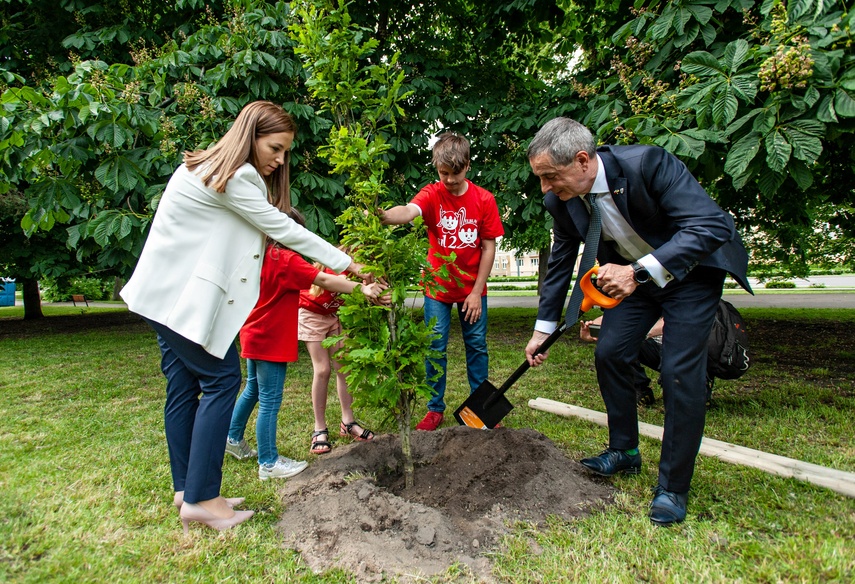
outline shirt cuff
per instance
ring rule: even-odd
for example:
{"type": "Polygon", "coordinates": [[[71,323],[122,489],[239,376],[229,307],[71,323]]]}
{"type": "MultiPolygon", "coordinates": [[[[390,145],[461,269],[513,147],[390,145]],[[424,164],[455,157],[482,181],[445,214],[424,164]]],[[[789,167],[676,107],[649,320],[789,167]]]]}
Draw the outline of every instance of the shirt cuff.
{"type": "Polygon", "coordinates": [[[652,254],[649,254],[636,261],[647,270],[650,275],[652,280],[661,288],[664,288],[670,281],[674,280],[674,276],[669,272],[662,265],[652,254]]]}
{"type": "Polygon", "coordinates": [[[534,330],[543,333],[550,334],[556,330],[557,326],[557,322],[551,321],[536,320],[534,330]]]}

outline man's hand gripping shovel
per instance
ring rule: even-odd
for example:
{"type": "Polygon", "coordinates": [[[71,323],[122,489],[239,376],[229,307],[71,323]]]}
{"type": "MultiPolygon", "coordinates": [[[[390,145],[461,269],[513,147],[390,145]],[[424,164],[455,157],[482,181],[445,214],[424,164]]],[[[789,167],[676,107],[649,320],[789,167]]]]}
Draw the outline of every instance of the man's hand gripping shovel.
{"type": "MultiPolygon", "coordinates": [[[[486,379],[453,414],[460,424],[479,429],[492,429],[514,408],[503,394],[530,368],[529,361],[525,361],[498,389],[486,379]]],[[[594,306],[606,309],[615,307],[620,301],[606,295],[593,284],[592,276],[598,272],[598,266],[594,266],[582,278],[580,284],[584,297],[577,319],[594,306]]],[[[535,355],[545,353],[567,329],[568,325],[566,320],[535,350],[535,355]]]]}

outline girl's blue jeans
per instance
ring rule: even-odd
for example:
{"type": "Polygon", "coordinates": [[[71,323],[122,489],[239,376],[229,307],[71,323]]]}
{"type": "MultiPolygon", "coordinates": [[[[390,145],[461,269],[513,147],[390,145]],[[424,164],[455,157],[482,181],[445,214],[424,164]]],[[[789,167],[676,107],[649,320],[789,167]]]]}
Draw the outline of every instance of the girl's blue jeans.
{"type": "Polygon", "coordinates": [[[271,362],[259,360],[247,359],[247,379],[246,384],[234,408],[228,435],[233,442],[243,440],[248,419],[256,404],[260,404],[256,425],[256,432],[259,464],[274,464],[278,458],[278,452],[276,446],[277,422],[282,399],[287,367],[287,363],[271,362]]]}

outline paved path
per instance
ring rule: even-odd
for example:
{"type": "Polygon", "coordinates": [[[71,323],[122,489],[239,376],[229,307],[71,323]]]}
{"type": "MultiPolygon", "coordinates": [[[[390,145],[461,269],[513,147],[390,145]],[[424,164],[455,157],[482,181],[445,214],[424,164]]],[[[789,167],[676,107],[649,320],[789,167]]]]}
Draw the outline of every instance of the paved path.
{"type": "MultiPolygon", "coordinates": [[[[738,308],[747,307],[807,308],[842,308],[855,309],[855,291],[848,293],[796,293],[774,294],[760,294],[753,296],[746,293],[725,294],[724,298],[738,308]]],[[[489,296],[488,304],[489,308],[510,307],[527,307],[534,308],[538,306],[539,296],[499,296],[494,294],[489,296]]],[[[416,307],[422,307],[422,298],[416,298],[414,302],[416,307]]]]}
{"type": "MultiPolygon", "coordinates": [[[[752,285],[758,292],[754,297],[741,290],[725,290],[724,298],[737,307],[818,308],[840,308],[855,309],[855,275],[814,276],[807,280],[793,280],[797,287],[795,292],[791,291],[772,292],[765,289],[756,279],[750,278],[752,285]],[[811,287],[824,284],[824,288],[811,287]]],[[[497,291],[489,295],[489,307],[526,307],[537,308],[539,299],[537,296],[500,296],[501,291],[497,291]]],[[[90,302],[91,307],[118,307],[123,305],[114,303],[90,302]]],[[[414,299],[415,306],[421,307],[423,299],[419,296],[414,299]]],[[[71,302],[66,303],[51,303],[58,306],[72,306],[71,302]]],[[[532,282],[521,282],[520,286],[530,286],[532,282]]]]}
{"type": "MultiPolygon", "coordinates": [[[[848,293],[796,293],[774,294],[760,294],[753,296],[746,293],[730,294],[725,294],[724,298],[738,308],[747,307],[809,308],[842,308],[855,309],[855,291],[848,293]]],[[[503,296],[489,295],[488,306],[492,308],[503,307],[537,307],[539,296],[503,296]]],[[[420,298],[415,305],[421,306],[420,298]]]]}
{"type": "MultiPolygon", "coordinates": [[[[855,309],[855,289],[851,292],[773,293],[760,294],[753,296],[746,293],[725,293],[724,298],[738,308],[749,307],[784,308],[824,308],[855,309]]],[[[495,293],[490,295],[488,303],[490,308],[518,307],[523,308],[537,308],[539,296],[500,296],[495,293]]],[[[105,308],[120,308],[123,304],[99,302],[89,302],[90,307],[105,308]]],[[[423,303],[422,297],[416,297],[411,302],[417,307],[421,307],[423,303]]],[[[62,303],[43,303],[48,306],[72,306],[72,302],[62,303]]]]}
{"type": "MultiPolygon", "coordinates": [[[[757,294],[753,296],[741,290],[725,290],[724,298],[738,308],[747,307],[808,308],[855,308],[855,275],[829,275],[827,276],[813,276],[807,280],[792,279],[796,286],[796,291],[784,291],[776,292],[768,291],[754,278],[748,278],[757,294]]],[[[538,307],[538,296],[498,296],[498,292],[489,296],[489,307],[538,307]]],[[[531,282],[526,282],[522,285],[531,285],[531,282]]]]}

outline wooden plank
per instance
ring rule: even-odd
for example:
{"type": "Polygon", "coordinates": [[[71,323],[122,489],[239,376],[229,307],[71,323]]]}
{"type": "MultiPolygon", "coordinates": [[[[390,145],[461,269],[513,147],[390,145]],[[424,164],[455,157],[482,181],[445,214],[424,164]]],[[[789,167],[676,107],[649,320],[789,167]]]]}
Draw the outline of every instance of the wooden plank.
{"type": "MultiPolygon", "coordinates": [[[[838,470],[737,445],[726,442],[704,437],[700,449],[700,454],[717,458],[723,461],[759,469],[778,476],[795,478],[830,489],[850,497],[855,497],[855,473],[838,470]]],[[[569,417],[578,417],[605,426],[609,424],[605,413],[539,397],[528,402],[531,408],[569,417]]],[[[663,428],[655,425],[639,422],[639,434],[662,441],[663,428]]]]}

